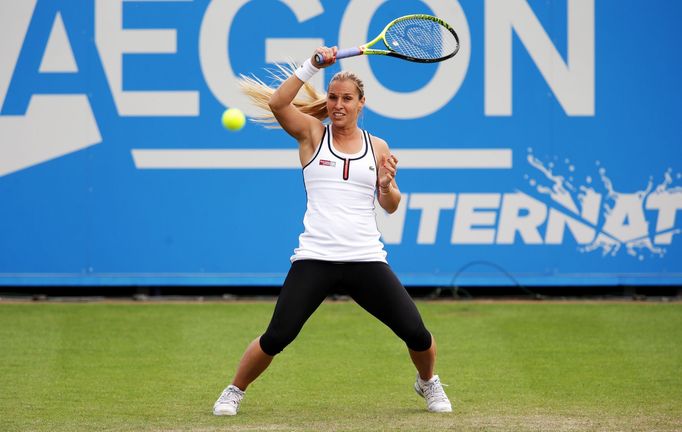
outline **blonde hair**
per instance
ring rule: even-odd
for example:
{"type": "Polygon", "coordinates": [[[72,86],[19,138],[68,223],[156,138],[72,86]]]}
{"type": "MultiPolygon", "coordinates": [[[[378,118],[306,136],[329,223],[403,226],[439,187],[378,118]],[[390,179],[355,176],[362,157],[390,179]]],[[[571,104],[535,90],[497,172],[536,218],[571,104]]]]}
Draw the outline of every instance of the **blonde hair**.
{"type": "MultiPolygon", "coordinates": [[[[264,113],[251,119],[255,122],[263,124],[267,128],[281,128],[270,109],[268,103],[276,88],[293,74],[297,67],[293,62],[283,65],[277,64],[277,70],[268,70],[269,74],[274,81],[273,86],[268,85],[259,78],[241,75],[239,81],[239,86],[257,108],[261,109],[264,113]]],[[[294,106],[302,112],[323,121],[329,117],[326,104],[327,94],[319,91],[309,82],[305,82],[301,91],[292,102],[294,106]]],[[[357,88],[360,100],[364,97],[364,85],[361,79],[351,71],[343,71],[335,74],[330,81],[330,84],[336,81],[351,80],[357,88]]]]}

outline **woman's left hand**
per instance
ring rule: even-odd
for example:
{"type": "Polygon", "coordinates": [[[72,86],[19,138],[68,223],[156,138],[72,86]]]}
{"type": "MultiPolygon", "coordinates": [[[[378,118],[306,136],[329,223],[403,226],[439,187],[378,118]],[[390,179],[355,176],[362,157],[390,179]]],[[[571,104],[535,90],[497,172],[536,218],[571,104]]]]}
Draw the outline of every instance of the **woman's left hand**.
{"type": "Polygon", "coordinates": [[[390,191],[391,184],[395,178],[397,170],[398,159],[392,154],[382,156],[382,160],[379,169],[379,186],[382,192],[386,193],[390,191]]]}

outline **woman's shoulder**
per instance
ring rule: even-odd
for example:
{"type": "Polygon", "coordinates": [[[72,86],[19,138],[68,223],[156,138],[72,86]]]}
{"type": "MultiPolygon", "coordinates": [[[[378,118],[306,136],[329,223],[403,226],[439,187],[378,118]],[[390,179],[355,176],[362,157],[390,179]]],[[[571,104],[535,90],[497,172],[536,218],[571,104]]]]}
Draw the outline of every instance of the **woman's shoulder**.
{"type": "Polygon", "coordinates": [[[387,142],[383,139],[377,136],[372,134],[369,131],[367,132],[369,135],[373,146],[377,148],[383,148],[387,149],[389,147],[388,146],[387,142]]]}

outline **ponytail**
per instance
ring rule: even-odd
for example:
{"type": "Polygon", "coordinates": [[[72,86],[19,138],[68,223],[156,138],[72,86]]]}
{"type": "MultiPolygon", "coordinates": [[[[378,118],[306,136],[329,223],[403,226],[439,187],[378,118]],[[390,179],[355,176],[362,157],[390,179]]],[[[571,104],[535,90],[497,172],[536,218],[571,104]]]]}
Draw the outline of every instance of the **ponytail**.
{"type": "MultiPolygon", "coordinates": [[[[260,79],[255,77],[240,75],[238,82],[241,89],[250,99],[255,106],[264,113],[251,119],[267,128],[275,129],[280,127],[268,104],[271,97],[279,85],[295,73],[297,66],[291,62],[285,65],[276,64],[278,71],[268,71],[274,80],[274,86],[267,85],[260,79]]],[[[326,104],[326,93],[322,93],[317,90],[308,82],[304,82],[302,90],[291,103],[299,110],[323,122],[329,117],[326,104]]],[[[355,84],[360,99],[364,98],[364,86],[362,80],[351,71],[342,71],[334,75],[330,82],[349,80],[355,84]]]]}
{"type": "MultiPolygon", "coordinates": [[[[275,82],[274,87],[266,84],[261,80],[255,77],[240,75],[239,84],[243,92],[250,98],[252,102],[257,108],[261,109],[264,113],[253,118],[253,121],[263,124],[266,128],[280,128],[279,124],[269,108],[268,102],[278,86],[294,73],[296,66],[292,63],[285,65],[276,65],[280,73],[269,71],[275,82]]],[[[300,111],[323,121],[328,117],[326,106],[326,94],[318,92],[310,83],[304,82],[302,89],[304,91],[299,93],[292,103],[300,111]]]]}

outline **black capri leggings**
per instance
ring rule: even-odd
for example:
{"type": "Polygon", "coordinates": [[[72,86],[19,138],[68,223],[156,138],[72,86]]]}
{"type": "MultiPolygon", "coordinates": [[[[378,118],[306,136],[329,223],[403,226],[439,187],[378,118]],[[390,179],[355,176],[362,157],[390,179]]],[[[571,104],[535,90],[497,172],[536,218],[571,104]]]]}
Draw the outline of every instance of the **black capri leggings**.
{"type": "Polygon", "coordinates": [[[298,260],[293,263],[283,285],[270,323],[266,331],[260,338],[261,349],[267,354],[273,356],[279,353],[296,338],[304,324],[332,290],[340,288],[347,293],[363,308],[386,325],[414,351],[425,351],[431,347],[431,335],[425,327],[418,311],[410,296],[387,264],[382,262],[358,262],[338,263],[314,260],[298,260]]]}

